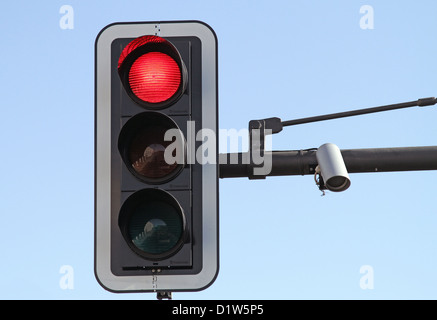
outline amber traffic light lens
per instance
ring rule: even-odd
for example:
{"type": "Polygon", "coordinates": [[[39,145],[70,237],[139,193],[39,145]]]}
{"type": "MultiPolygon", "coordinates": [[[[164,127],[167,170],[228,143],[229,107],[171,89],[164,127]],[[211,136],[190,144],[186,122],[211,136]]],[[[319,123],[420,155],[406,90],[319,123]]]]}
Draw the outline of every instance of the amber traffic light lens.
{"type": "Polygon", "coordinates": [[[150,179],[158,179],[169,175],[176,169],[177,163],[170,164],[165,161],[165,148],[172,142],[168,141],[164,141],[164,137],[165,133],[168,128],[163,126],[151,126],[143,129],[134,136],[128,150],[129,160],[134,170],[139,174],[150,179]]]}
{"type": "Polygon", "coordinates": [[[143,112],[131,118],[123,127],[119,137],[119,151],[128,169],[139,179],[149,183],[159,184],[167,181],[175,177],[183,168],[185,160],[185,140],[183,134],[179,129],[176,123],[166,115],[155,112],[143,112]],[[166,139],[166,132],[170,133],[166,139]]]}

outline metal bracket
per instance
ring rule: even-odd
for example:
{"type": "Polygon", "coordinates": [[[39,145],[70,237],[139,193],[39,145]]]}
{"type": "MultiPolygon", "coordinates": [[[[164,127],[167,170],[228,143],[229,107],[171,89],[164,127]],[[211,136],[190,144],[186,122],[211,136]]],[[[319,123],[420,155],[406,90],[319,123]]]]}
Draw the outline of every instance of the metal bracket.
{"type": "Polygon", "coordinates": [[[259,158],[264,158],[265,146],[265,136],[269,134],[273,134],[282,131],[282,122],[280,118],[274,117],[275,118],[270,118],[258,120],[251,120],[249,123],[249,163],[247,167],[248,171],[248,177],[250,180],[257,179],[264,179],[267,177],[264,175],[256,175],[254,171],[255,168],[260,168],[264,165],[261,163],[257,163],[259,158]]]}
{"type": "Polygon", "coordinates": [[[158,291],[157,294],[157,299],[160,300],[165,299],[172,300],[172,292],[166,291],[158,291]]]}

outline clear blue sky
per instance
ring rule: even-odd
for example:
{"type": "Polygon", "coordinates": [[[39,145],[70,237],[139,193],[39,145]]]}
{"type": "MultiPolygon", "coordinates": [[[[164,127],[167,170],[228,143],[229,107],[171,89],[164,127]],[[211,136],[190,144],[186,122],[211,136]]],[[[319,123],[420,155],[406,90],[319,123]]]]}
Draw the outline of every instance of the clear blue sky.
{"type": "MultiPolygon", "coordinates": [[[[219,43],[219,119],[221,129],[246,128],[249,120],[277,116],[284,120],[413,100],[436,95],[437,58],[437,2],[431,0],[415,1],[358,1],[354,0],[316,1],[81,1],[10,1],[2,3],[0,13],[1,42],[0,76],[2,123],[0,127],[1,165],[0,201],[1,227],[0,299],[156,299],[154,294],[112,294],[101,288],[94,278],[93,268],[94,196],[93,192],[94,112],[94,41],[99,31],[108,24],[119,21],[202,20],[216,31],[219,43]],[[60,8],[67,3],[74,9],[74,30],[60,29],[60,8]],[[70,265],[74,271],[74,289],[62,289],[60,267],[70,265]],[[374,11],[374,29],[361,29],[362,5],[371,5],[374,11]]],[[[230,179],[220,181],[220,273],[215,283],[207,290],[196,293],[175,293],[174,298],[183,299],[437,299],[437,210],[435,204],[437,171],[399,173],[351,174],[352,185],[345,193],[321,195],[311,177],[277,177],[264,180],[230,179]],[[374,289],[364,291],[360,286],[360,268],[366,264],[374,269],[374,289]]],[[[273,150],[313,148],[327,142],[336,143],[341,149],[437,145],[437,108],[426,107],[290,127],[273,137],[273,150]]]]}

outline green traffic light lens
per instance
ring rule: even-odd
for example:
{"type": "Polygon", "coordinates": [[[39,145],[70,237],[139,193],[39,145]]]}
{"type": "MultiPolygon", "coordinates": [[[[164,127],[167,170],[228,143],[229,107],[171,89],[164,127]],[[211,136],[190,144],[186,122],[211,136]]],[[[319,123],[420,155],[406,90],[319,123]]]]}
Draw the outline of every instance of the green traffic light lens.
{"type": "Polygon", "coordinates": [[[140,256],[149,260],[163,260],[177,253],[181,248],[185,242],[186,236],[186,221],[184,212],[178,201],[169,193],[161,189],[154,189],[151,188],[138,191],[132,194],[124,203],[121,208],[119,218],[119,224],[120,230],[126,242],[131,249],[140,256]]]}
{"type": "Polygon", "coordinates": [[[128,227],[128,231],[133,244],[140,250],[148,254],[162,254],[169,251],[176,246],[183,233],[183,222],[180,214],[173,206],[161,201],[152,201],[139,205],[131,216],[128,227]]]}

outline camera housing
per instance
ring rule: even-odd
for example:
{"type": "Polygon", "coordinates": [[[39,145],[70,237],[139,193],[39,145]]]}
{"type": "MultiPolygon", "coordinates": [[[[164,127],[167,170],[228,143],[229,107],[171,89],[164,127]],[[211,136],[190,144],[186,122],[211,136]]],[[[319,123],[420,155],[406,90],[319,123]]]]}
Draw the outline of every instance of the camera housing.
{"type": "Polygon", "coordinates": [[[335,192],[339,192],[347,190],[350,186],[351,182],[340,150],[335,144],[330,143],[326,143],[319,147],[316,153],[316,156],[321,175],[323,179],[326,188],[331,191],[335,192]]]}

